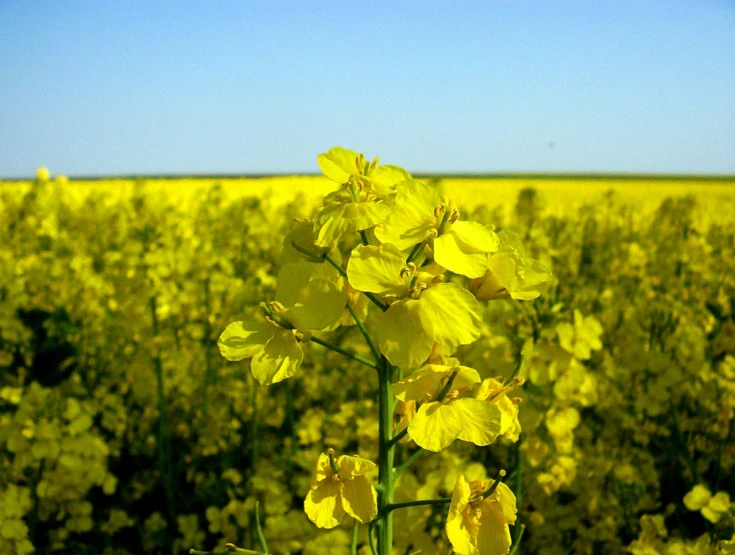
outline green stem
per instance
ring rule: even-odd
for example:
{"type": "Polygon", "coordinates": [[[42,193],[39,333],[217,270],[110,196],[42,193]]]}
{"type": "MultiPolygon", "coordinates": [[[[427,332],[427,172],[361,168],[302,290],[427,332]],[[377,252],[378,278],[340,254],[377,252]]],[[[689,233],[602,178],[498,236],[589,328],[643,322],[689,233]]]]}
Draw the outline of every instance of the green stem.
{"type": "Polygon", "coordinates": [[[408,458],[398,467],[394,471],[394,475],[396,478],[402,474],[410,465],[423,455],[425,451],[423,448],[420,448],[415,452],[408,458]]]}
{"type": "Polygon", "coordinates": [[[351,304],[348,301],[347,308],[356,323],[357,326],[360,331],[365,339],[376,361],[380,361],[380,354],[378,350],[369,335],[364,325],[360,320],[351,304]]]}
{"type": "Polygon", "coordinates": [[[393,437],[390,441],[389,443],[392,447],[393,446],[406,436],[408,432],[408,428],[406,428],[400,432],[393,437]]]}
{"type": "Polygon", "coordinates": [[[525,526],[526,525],[522,524],[518,527],[519,531],[512,547],[510,550],[508,555],[514,555],[518,552],[520,543],[522,539],[525,530],[525,526]]]}
{"type": "MultiPolygon", "coordinates": [[[[346,271],[338,264],[327,254],[325,254],[324,257],[327,262],[331,265],[347,280],[348,278],[346,271]]],[[[383,311],[385,311],[389,308],[373,294],[368,292],[363,292],[371,301],[383,311]]]]}
{"type": "Polygon", "coordinates": [[[361,239],[364,245],[367,246],[369,245],[369,241],[366,233],[364,230],[359,232],[360,234],[361,239]]]}
{"type": "Polygon", "coordinates": [[[420,500],[410,501],[390,504],[386,509],[388,511],[392,511],[398,509],[416,506],[431,505],[443,505],[451,503],[452,498],[436,498],[438,499],[420,500]]]}
{"type": "Polygon", "coordinates": [[[374,537],[375,521],[372,521],[368,526],[368,539],[370,548],[372,555],[378,555],[374,541],[374,537]]]}
{"type": "Polygon", "coordinates": [[[439,394],[437,398],[437,402],[440,402],[444,400],[446,396],[449,392],[452,385],[457,375],[458,371],[456,369],[450,376],[448,380],[439,394]]]}
{"type": "Polygon", "coordinates": [[[355,519],[353,523],[351,538],[350,555],[357,555],[358,534],[359,526],[359,522],[355,519]]]}
{"type": "Polygon", "coordinates": [[[501,469],[495,479],[492,486],[486,491],[482,494],[482,498],[485,499],[491,496],[495,492],[499,485],[502,481],[506,474],[505,470],[501,469]]]}
{"type": "MultiPolygon", "coordinates": [[[[174,502],[174,495],[170,453],[170,447],[167,426],[167,405],[164,388],[162,363],[157,345],[153,358],[154,368],[156,377],[159,415],[158,422],[158,439],[157,443],[159,472],[167,503],[168,515],[172,523],[176,523],[176,514],[174,502]]],[[[153,337],[158,340],[159,332],[159,325],[156,312],[156,296],[151,296],[149,300],[153,337]]]]}
{"type": "MultiPolygon", "coordinates": [[[[516,472],[515,481],[515,489],[514,493],[516,498],[516,506],[520,512],[522,504],[523,494],[523,460],[522,451],[520,447],[521,440],[519,439],[517,446],[517,456],[515,474],[516,472]]],[[[523,528],[520,524],[520,517],[517,517],[516,523],[514,529],[514,542],[519,543],[523,528]]]]}
{"type": "Polygon", "coordinates": [[[259,502],[256,501],[254,507],[254,517],[256,529],[256,533],[259,546],[263,553],[268,554],[269,552],[265,538],[262,529],[260,521],[259,510],[259,502]]]}
{"type": "Polygon", "coordinates": [[[251,381],[252,392],[251,405],[252,416],[251,417],[251,468],[254,474],[257,467],[259,452],[259,443],[258,418],[257,395],[257,387],[255,384],[255,378],[253,377],[251,381]]]}
{"type": "Polygon", "coordinates": [[[378,459],[380,494],[378,500],[378,512],[380,516],[378,522],[378,554],[383,555],[392,555],[393,539],[393,521],[391,512],[387,510],[393,500],[394,476],[393,467],[394,451],[391,443],[393,428],[393,409],[392,376],[393,370],[386,358],[382,357],[379,369],[379,393],[378,397],[379,423],[379,450],[378,459]]]}
{"type": "Polygon", "coordinates": [[[374,369],[380,370],[376,363],[358,355],[335,345],[333,345],[322,340],[317,337],[312,336],[311,341],[320,345],[328,349],[332,350],[341,354],[346,357],[363,364],[374,369]]]}
{"type": "Polygon", "coordinates": [[[420,253],[423,246],[423,242],[419,242],[421,243],[416,244],[411,252],[408,257],[406,261],[407,264],[410,263],[414,262],[420,253]]]}

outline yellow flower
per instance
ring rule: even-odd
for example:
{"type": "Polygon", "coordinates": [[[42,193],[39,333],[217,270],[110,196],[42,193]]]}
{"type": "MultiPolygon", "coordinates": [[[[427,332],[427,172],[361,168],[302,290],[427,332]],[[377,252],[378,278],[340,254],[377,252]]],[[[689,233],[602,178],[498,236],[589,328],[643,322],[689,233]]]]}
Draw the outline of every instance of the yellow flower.
{"type": "Polygon", "coordinates": [[[532,300],[540,296],[551,281],[552,275],[539,261],[526,257],[525,250],[519,237],[515,234],[503,231],[498,234],[500,245],[496,253],[487,255],[487,265],[486,272],[478,278],[471,280],[469,288],[479,300],[492,300],[508,296],[514,299],[523,300],[532,300]]]}
{"type": "Polygon", "coordinates": [[[379,294],[388,300],[398,299],[382,314],[376,319],[380,350],[393,365],[407,369],[414,368],[425,361],[430,355],[435,343],[439,343],[451,353],[460,345],[472,343],[479,337],[482,318],[480,307],[475,298],[466,290],[454,284],[441,283],[441,269],[432,265],[418,269],[412,264],[406,264],[403,254],[394,246],[367,247],[360,245],[353,251],[347,267],[347,273],[350,284],[357,290],[379,294]]]}
{"type": "Polygon", "coordinates": [[[509,393],[521,386],[525,381],[521,378],[514,378],[506,387],[496,379],[489,378],[484,380],[475,393],[475,398],[496,404],[501,414],[501,426],[499,435],[512,442],[518,441],[521,431],[521,425],[518,418],[519,411],[518,406],[519,399],[512,399],[508,397],[509,393]]]}
{"type": "Polygon", "coordinates": [[[563,349],[572,354],[579,360],[586,360],[590,358],[592,350],[599,350],[603,347],[600,338],[603,330],[599,322],[592,316],[584,317],[579,310],[574,310],[574,325],[567,322],[562,322],[556,326],[556,330],[559,337],[560,344],[563,349]]]}
{"type": "Polygon", "coordinates": [[[438,230],[447,211],[447,204],[441,194],[435,188],[417,181],[409,180],[396,186],[395,210],[386,220],[375,228],[375,236],[383,243],[390,243],[400,250],[405,250],[425,240],[438,236],[438,230]]]}
{"type": "Polygon", "coordinates": [[[317,218],[318,233],[315,243],[320,246],[327,247],[334,244],[349,233],[366,230],[384,221],[393,212],[394,206],[389,202],[395,184],[411,178],[410,174],[401,168],[394,166],[379,166],[377,157],[372,163],[368,163],[362,154],[339,147],[335,147],[326,153],[319,155],[318,162],[324,174],[329,178],[341,184],[341,188],[325,197],[323,207],[317,218]]]}
{"type": "Polygon", "coordinates": [[[511,545],[509,524],[514,524],[516,519],[516,498],[510,489],[504,484],[500,483],[494,493],[484,499],[482,494],[493,485],[494,480],[469,482],[460,474],[455,485],[446,525],[446,532],[454,550],[459,555],[504,555],[508,553],[511,545]]]}
{"type": "Polygon", "coordinates": [[[303,262],[296,264],[285,264],[279,274],[276,292],[276,302],[271,303],[268,312],[277,318],[269,318],[259,321],[240,321],[231,323],[220,336],[218,346],[222,355],[229,360],[237,361],[252,357],[251,370],[255,378],[263,385],[277,383],[294,375],[302,363],[303,355],[299,342],[309,338],[297,330],[321,330],[333,325],[341,318],[348,294],[329,278],[329,271],[325,266],[303,262]]]}
{"type": "Polygon", "coordinates": [[[452,221],[451,217],[440,231],[440,235],[433,240],[434,261],[451,272],[471,278],[478,278],[484,275],[487,269],[487,254],[496,252],[501,244],[497,234],[492,230],[479,223],[471,221],[452,221]]]}
{"type": "Polygon", "coordinates": [[[404,250],[426,240],[433,240],[434,262],[452,272],[472,278],[480,277],[485,273],[487,266],[487,253],[494,252],[499,248],[499,239],[494,231],[477,222],[465,221],[458,221],[459,213],[434,187],[412,180],[398,184],[396,191],[396,210],[388,219],[375,228],[375,235],[381,242],[391,244],[399,249],[404,250]]]}
{"type": "Polygon", "coordinates": [[[401,401],[415,401],[424,400],[415,416],[408,425],[408,435],[421,447],[427,450],[438,452],[447,447],[456,439],[473,443],[479,446],[485,446],[494,442],[501,430],[501,412],[494,403],[474,398],[469,394],[472,387],[481,382],[480,377],[476,370],[456,364],[452,366],[433,364],[427,364],[405,379],[394,384],[394,394],[401,401]],[[456,375],[444,399],[440,402],[438,398],[447,381],[456,370],[456,375]]]}
{"type": "Polygon", "coordinates": [[[304,509],[309,519],[320,528],[333,528],[339,525],[345,513],[362,523],[372,521],[377,514],[377,492],[364,475],[376,467],[373,462],[354,456],[341,456],[334,459],[335,472],[330,461],[330,455],[322,453],[319,457],[304,504],[304,509]]]}
{"type": "Polygon", "coordinates": [[[700,511],[704,518],[713,523],[718,522],[722,516],[730,510],[731,504],[728,493],[724,492],[719,492],[713,496],[708,488],[702,484],[694,485],[692,490],[686,494],[683,500],[685,506],[692,511],[700,511]]]}

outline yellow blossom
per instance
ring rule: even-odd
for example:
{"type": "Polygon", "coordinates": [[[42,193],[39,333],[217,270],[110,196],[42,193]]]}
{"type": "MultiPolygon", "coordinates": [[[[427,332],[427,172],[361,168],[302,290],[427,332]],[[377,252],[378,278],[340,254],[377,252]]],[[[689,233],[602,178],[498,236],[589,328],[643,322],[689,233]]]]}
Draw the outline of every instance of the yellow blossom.
{"type": "Polygon", "coordinates": [[[729,494],[725,492],[719,492],[713,496],[708,488],[701,484],[696,484],[691,491],[686,494],[683,500],[685,506],[691,511],[700,511],[704,518],[713,523],[718,522],[722,516],[730,510],[731,504],[729,494]]]}
{"type": "Polygon", "coordinates": [[[550,283],[552,278],[550,271],[537,260],[526,257],[525,250],[519,237],[504,230],[498,234],[500,244],[496,252],[486,255],[486,272],[470,281],[469,287],[478,300],[491,300],[509,296],[514,299],[521,300],[532,300],[540,296],[550,283]]]}
{"type": "Polygon", "coordinates": [[[454,550],[459,555],[504,555],[508,553],[511,545],[511,538],[509,524],[514,524],[516,520],[516,498],[510,489],[503,483],[498,484],[497,488],[488,498],[483,498],[483,494],[494,485],[494,480],[469,482],[460,474],[455,485],[446,525],[446,532],[454,550]]]}
{"type": "Polygon", "coordinates": [[[365,474],[377,467],[373,462],[354,456],[343,455],[333,459],[335,469],[330,461],[330,455],[322,453],[319,457],[311,482],[311,486],[304,503],[304,509],[310,520],[320,528],[333,528],[339,525],[346,513],[363,524],[373,520],[377,514],[377,493],[365,474]]]}
{"type": "Polygon", "coordinates": [[[489,445],[496,439],[501,430],[501,411],[494,403],[471,397],[471,387],[481,382],[479,375],[474,369],[457,365],[451,366],[429,364],[416,371],[406,379],[394,384],[394,393],[400,401],[425,400],[408,426],[408,434],[420,447],[432,451],[440,451],[448,446],[456,439],[473,443],[479,446],[489,445]],[[438,398],[448,379],[456,372],[455,378],[442,401],[438,398]]]}

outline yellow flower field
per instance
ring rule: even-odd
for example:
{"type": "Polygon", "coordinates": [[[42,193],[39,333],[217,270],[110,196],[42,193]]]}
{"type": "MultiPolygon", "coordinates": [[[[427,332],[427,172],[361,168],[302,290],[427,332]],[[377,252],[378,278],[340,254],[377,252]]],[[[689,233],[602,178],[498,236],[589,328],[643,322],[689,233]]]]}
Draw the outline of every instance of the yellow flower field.
{"type": "Polygon", "coordinates": [[[413,177],[403,169],[371,163],[350,150],[336,148],[318,157],[324,176],[70,180],[40,171],[36,181],[0,183],[0,553],[211,553],[238,548],[261,554],[543,554],[723,555],[735,551],[735,179],[615,177],[413,177]]]}

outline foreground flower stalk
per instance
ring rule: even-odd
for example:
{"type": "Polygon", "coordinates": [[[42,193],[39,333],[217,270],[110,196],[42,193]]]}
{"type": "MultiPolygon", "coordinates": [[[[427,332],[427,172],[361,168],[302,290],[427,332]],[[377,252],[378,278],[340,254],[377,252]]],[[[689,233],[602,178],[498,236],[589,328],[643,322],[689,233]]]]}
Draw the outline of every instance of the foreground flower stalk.
{"type": "MultiPolygon", "coordinates": [[[[457,553],[471,555],[506,555],[511,547],[509,527],[516,522],[515,496],[503,483],[504,469],[493,480],[458,477],[452,497],[394,502],[396,480],[425,453],[442,451],[458,440],[488,449],[497,440],[519,441],[518,398],[508,396],[525,382],[516,376],[492,378],[464,365],[453,355],[462,346],[472,344],[482,335],[484,301],[505,298],[531,300],[539,296],[552,277],[540,262],[527,258],[519,238],[476,222],[462,220],[458,208],[437,189],[415,180],[404,169],[368,161],[360,154],[337,146],[317,159],[326,176],[339,185],[326,199],[315,220],[298,221],[283,242],[282,264],[273,301],[261,304],[263,315],[230,324],[217,342],[223,356],[233,361],[251,359],[251,372],[262,385],[272,385],[294,376],[301,369],[305,345],[315,343],[377,372],[378,443],[377,463],[355,455],[337,454],[330,447],[318,457],[304,505],[307,516],[317,527],[327,529],[351,525],[351,553],[357,553],[360,525],[369,525],[367,546],[374,555],[392,555],[394,544],[394,511],[420,505],[449,506],[446,534],[457,553]],[[321,337],[341,326],[355,326],[373,360],[321,337]],[[395,461],[398,441],[413,442],[416,450],[395,461]]],[[[264,536],[259,547],[266,552],[264,536]]]]}

